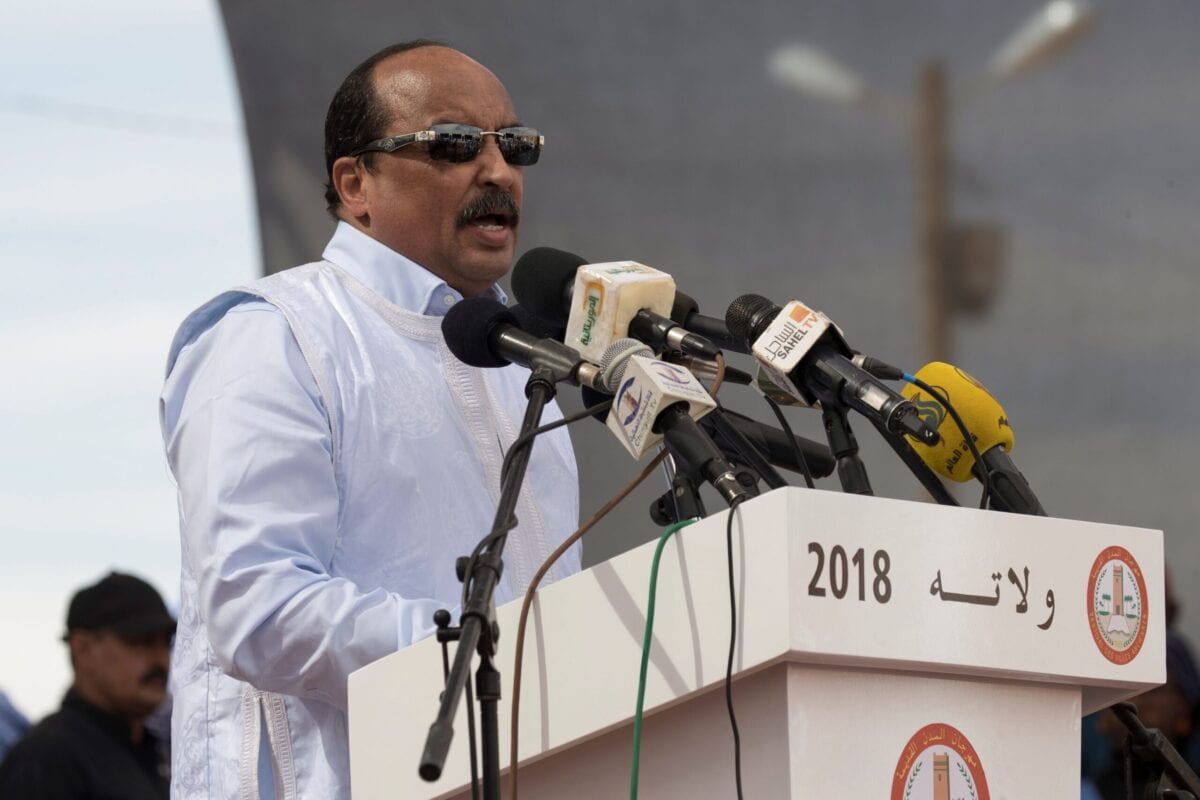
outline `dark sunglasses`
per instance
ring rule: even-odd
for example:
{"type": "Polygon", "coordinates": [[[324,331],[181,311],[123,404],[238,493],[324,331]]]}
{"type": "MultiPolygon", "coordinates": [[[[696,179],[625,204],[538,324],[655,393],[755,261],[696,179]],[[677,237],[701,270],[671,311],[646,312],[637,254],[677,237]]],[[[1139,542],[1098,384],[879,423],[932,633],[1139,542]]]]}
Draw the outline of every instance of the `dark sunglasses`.
{"type": "Polygon", "coordinates": [[[392,152],[414,142],[427,142],[429,158],[436,160],[444,160],[455,163],[468,162],[474,159],[483,148],[483,136],[494,136],[505,162],[513,165],[526,166],[537,163],[545,139],[534,128],[516,127],[503,128],[497,131],[484,131],[479,127],[463,124],[448,123],[434,125],[428,130],[377,139],[354,150],[350,155],[356,157],[367,152],[392,152]]]}

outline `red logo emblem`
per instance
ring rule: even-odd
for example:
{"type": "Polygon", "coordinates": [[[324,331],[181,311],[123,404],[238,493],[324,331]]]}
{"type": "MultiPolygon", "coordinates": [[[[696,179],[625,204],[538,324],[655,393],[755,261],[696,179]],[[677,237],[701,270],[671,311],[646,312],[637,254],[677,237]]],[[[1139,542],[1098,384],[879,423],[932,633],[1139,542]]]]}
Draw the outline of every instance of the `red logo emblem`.
{"type": "Polygon", "coordinates": [[[1086,603],[1089,610],[1090,628],[1094,642],[1102,654],[1111,662],[1120,665],[1128,664],[1137,656],[1145,639],[1148,619],[1147,589],[1142,571],[1136,560],[1125,548],[1114,545],[1103,550],[1094,561],[1089,578],[1086,603]]]}
{"type": "Polygon", "coordinates": [[[991,800],[985,774],[977,752],[962,732],[950,725],[943,723],[932,723],[918,730],[904,747],[894,773],[890,800],[980,800],[991,800]]]}

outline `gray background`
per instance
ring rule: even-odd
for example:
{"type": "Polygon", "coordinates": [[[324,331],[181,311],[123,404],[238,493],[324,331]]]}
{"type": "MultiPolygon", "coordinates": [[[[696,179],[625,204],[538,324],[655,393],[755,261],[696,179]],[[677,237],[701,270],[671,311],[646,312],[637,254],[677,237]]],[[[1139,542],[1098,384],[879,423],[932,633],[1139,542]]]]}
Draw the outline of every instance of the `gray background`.
{"type": "MultiPolygon", "coordinates": [[[[548,151],[528,173],[521,251],[544,243],[577,252],[592,261],[635,259],[670,272],[708,314],[721,315],[731,298],[751,290],[782,301],[795,296],[831,314],[857,348],[914,370],[922,364],[913,141],[907,124],[798,95],[767,78],[765,58],[774,47],[798,41],[819,45],[876,87],[910,102],[921,62],[942,57],[958,85],[976,76],[999,43],[1041,4],[1032,2],[776,2],[738,5],[714,2],[405,3],[225,2],[221,4],[232,45],[249,130],[266,266],[274,270],[317,258],[333,226],[323,211],[322,121],[331,94],[352,66],[388,43],[415,37],[444,38],[491,67],[506,83],[524,120],[547,133],[548,151]]],[[[1184,605],[1183,627],[1195,638],[1200,631],[1194,480],[1197,451],[1195,310],[1200,292],[1195,274],[1200,4],[1101,2],[1092,34],[1043,70],[998,86],[954,112],[956,217],[998,223],[1007,230],[1009,256],[1001,297],[986,319],[956,325],[954,361],[981,378],[1005,405],[1016,432],[1015,458],[1052,515],[1165,529],[1171,575],[1184,605]]],[[[585,517],[634,473],[636,467],[601,427],[588,421],[576,428],[585,517]]],[[[657,535],[644,510],[663,487],[657,476],[587,539],[586,560],[593,563],[657,535]]],[[[917,486],[864,421],[855,426],[878,495],[919,498],[917,486]]],[[[744,390],[732,387],[722,397],[767,421],[771,414],[744,390]]],[[[792,422],[805,436],[820,436],[817,415],[796,411],[792,422]]],[[[973,484],[959,495],[968,504],[978,497],[973,484]]],[[[569,389],[562,405],[578,407],[569,389]]]]}

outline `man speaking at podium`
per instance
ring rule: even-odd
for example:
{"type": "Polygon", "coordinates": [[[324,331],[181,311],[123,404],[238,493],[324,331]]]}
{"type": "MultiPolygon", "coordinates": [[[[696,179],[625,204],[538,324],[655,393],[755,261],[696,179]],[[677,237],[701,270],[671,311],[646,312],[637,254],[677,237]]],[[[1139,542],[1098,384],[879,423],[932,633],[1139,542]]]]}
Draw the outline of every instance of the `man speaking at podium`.
{"type": "MultiPolygon", "coordinates": [[[[504,294],[495,284],[509,269],[517,241],[525,167],[536,162],[543,140],[517,117],[505,86],[485,67],[446,45],[418,40],[386,48],[350,72],[331,103],[325,125],[326,201],[339,224],[320,261],[282,272],[217,297],[186,318],[172,344],[160,409],[166,452],[178,486],[182,548],[182,604],[173,658],[173,798],[281,797],[320,800],[350,797],[346,686],[349,673],[431,633],[434,610],[457,605],[461,587],[454,573],[454,558],[468,553],[493,524],[503,453],[515,437],[524,408],[525,369],[478,370],[455,361],[441,337],[441,316],[462,297],[504,294]]],[[[560,432],[538,438],[495,599],[504,603],[522,590],[543,559],[577,526],[577,475],[568,437],[560,432]]],[[[553,568],[552,579],[579,569],[577,550],[553,568]]],[[[396,725],[429,726],[431,720],[397,719],[396,725]]],[[[418,752],[397,759],[416,766],[418,752]]]]}

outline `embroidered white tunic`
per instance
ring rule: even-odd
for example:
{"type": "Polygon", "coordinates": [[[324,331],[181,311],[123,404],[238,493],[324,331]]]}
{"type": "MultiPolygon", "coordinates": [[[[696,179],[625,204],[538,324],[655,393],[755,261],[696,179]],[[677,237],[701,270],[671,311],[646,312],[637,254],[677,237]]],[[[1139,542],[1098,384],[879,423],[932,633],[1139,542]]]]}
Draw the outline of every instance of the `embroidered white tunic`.
{"type": "MultiPolygon", "coordinates": [[[[184,320],[171,348],[159,411],[168,458],[177,483],[182,543],[181,609],[170,678],[174,697],[172,797],[179,799],[276,797],[327,800],[350,797],[345,687],[348,673],[429,634],[436,608],[457,608],[461,586],[454,575],[454,559],[467,554],[492,525],[503,453],[516,436],[525,404],[523,367],[482,370],[463,365],[448,351],[440,332],[441,315],[462,296],[432,274],[343,222],[319,262],[279,273],[213,299],[184,320]]],[[[520,524],[509,538],[497,603],[517,597],[545,556],[578,525],[577,472],[564,428],[538,438],[517,512],[520,524]]],[[[547,577],[554,579],[579,570],[576,548],[547,577]]],[[[552,405],[542,422],[562,416],[552,405]]],[[[433,720],[397,720],[425,727],[433,720]]]]}

